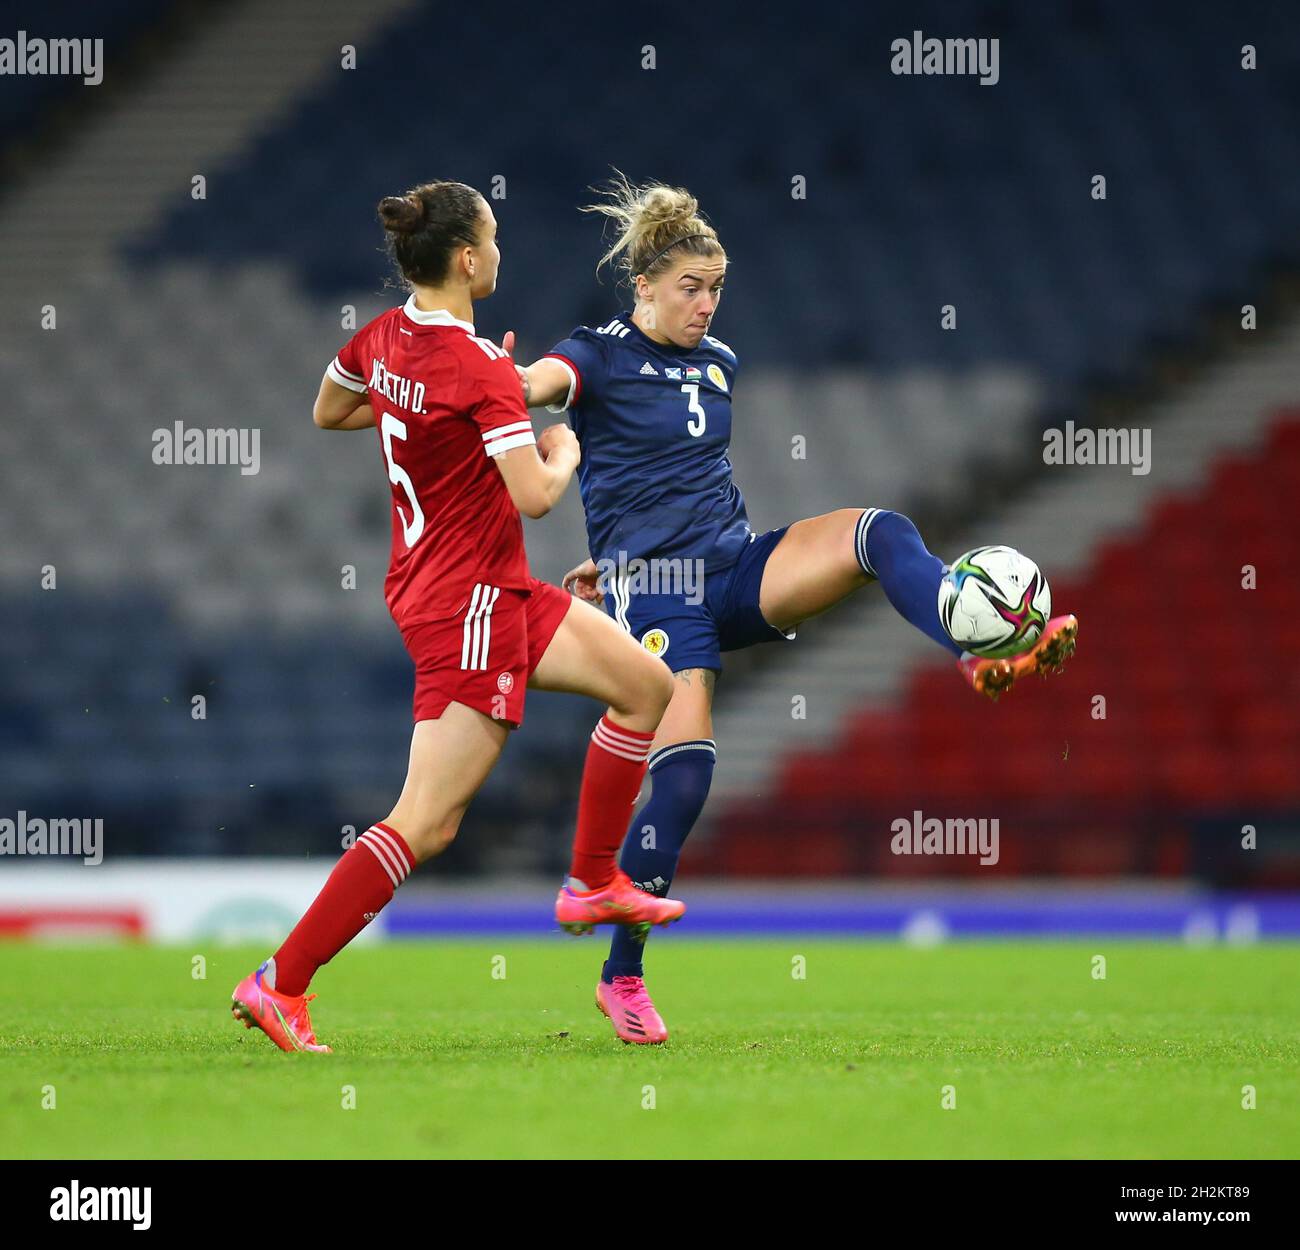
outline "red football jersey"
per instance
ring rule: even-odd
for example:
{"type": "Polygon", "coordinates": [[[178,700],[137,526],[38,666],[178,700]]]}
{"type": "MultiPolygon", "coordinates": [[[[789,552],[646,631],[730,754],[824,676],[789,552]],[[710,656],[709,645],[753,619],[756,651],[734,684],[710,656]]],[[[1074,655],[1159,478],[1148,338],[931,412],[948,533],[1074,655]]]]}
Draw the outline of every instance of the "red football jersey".
{"type": "Polygon", "coordinates": [[[326,369],[331,381],[359,393],[369,392],[394,501],[390,568],[384,585],[388,607],[399,627],[446,617],[464,608],[477,582],[506,590],[530,588],[521,518],[492,456],[536,441],[514,366],[501,347],[474,335],[474,327],[443,310],[418,310],[412,295],[405,306],[389,310],[359,330],[326,369]]]}

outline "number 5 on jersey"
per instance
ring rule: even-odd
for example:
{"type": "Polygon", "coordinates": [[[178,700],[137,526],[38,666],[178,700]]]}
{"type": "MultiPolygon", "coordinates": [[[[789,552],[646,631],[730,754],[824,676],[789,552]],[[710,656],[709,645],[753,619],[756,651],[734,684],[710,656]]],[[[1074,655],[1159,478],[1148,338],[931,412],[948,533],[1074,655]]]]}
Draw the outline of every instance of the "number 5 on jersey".
{"type": "Polygon", "coordinates": [[[689,410],[694,415],[688,422],[687,428],[691,435],[698,437],[704,433],[706,424],[706,416],[705,411],[699,399],[699,383],[689,383],[681,385],[681,391],[689,396],[689,410]]]}
{"type": "Polygon", "coordinates": [[[422,534],[425,524],[425,518],[417,498],[413,482],[408,473],[394,460],[393,439],[407,440],[407,428],[405,423],[386,411],[382,417],[381,430],[383,446],[390,482],[403,488],[411,505],[411,516],[409,522],[396,503],[398,517],[401,522],[407,548],[412,547],[422,534]]]}

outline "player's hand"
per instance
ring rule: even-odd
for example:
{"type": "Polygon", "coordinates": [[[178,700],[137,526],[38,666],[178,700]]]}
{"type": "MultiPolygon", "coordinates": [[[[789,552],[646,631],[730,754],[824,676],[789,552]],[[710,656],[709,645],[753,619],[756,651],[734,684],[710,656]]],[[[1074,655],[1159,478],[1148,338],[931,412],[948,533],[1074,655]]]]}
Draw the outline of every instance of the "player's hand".
{"type": "Polygon", "coordinates": [[[562,457],[571,453],[574,465],[579,464],[581,455],[578,442],[571,428],[566,423],[556,423],[546,428],[537,441],[538,453],[549,463],[557,453],[562,457]]]}
{"type": "Polygon", "coordinates": [[[563,588],[586,602],[599,605],[604,598],[598,587],[599,574],[595,562],[589,558],[580,565],[566,573],[562,583],[563,588]]]}
{"type": "MultiPolygon", "coordinates": [[[[527,369],[515,363],[514,365],[521,384],[525,405],[529,404],[531,397],[531,384],[528,376],[527,369]]],[[[515,332],[509,329],[503,336],[501,347],[509,356],[513,357],[513,352],[516,340],[515,332]]]]}

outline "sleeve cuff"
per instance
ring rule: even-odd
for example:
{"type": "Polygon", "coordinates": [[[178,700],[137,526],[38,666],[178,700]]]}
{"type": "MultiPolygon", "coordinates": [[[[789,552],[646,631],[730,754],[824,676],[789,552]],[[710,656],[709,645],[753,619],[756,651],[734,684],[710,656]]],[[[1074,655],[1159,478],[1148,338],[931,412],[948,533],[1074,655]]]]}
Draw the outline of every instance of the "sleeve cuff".
{"type": "Polygon", "coordinates": [[[562,413],[569,409],[581,393],[581,384],[579,375],[572,362],[559,355],[547,355],[544,359],[551,360],[561,365],[569,376],[570,383],[568,392],[562,404],[546,404],[546,411],[557,414],[562,413]]]}
{"type": "Polygon", "coordinates": [[[327,367],[326,374],[333,382],[356,393],[365,393],[368,389],[363,379],[359,376],[343,368],[336,356],[327,367]]]}
{"type": "Polygon", "coordinates": [[[483,433],[484,449],[487,456],[494,456],[513,449],[535,443],[535,437],[530,421],[518,421],[493,428],[483,433]]]}

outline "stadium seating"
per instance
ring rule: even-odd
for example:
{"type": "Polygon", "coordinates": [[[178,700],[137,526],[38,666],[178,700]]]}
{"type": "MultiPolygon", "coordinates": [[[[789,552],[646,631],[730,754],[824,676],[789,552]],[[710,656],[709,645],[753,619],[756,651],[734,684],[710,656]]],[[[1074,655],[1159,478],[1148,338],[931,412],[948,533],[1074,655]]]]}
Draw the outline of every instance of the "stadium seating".
{"type": "MultiPolygon", "coordinates": [[[[134,38],[157,22],[171,6],[171,0],[97,0],[92,10],[81,0],[43,0],[39,12],[31,9],[24,15],[17,12],[17,6],[6,6],[6,20],[0,38],[15,39],[22,28],[30,39],[102,39],[105,62],[99,67],[107,78],[110,64],[120,69],[123,56],[134,38]]],[[[0,97],[0,143],[25,132],[30,139],[31,128],[79,91],[95,91],[102,83],[87,88],[80,77],[50,74],[5,76],[0,97]]]]}
{"type": "MultiPolygon", "coordinates": [[[[32,331],[48,261],[79,222],[52,231],[30,210],[0,224],[30,270],[22,335],[0,335],[0,377],[19,420],[0,423],[0,459],[42,471],[7,475],[0,583],[20,641],[0,658],[0,727],[17,807],[77,800],[105,820],[117,851],[320,853],[387,808],[404,769],[410,670],[378,595],[387,553],[387,499],[372,436],[321,435],[306,413],[347,304],[362,321],[390,300],[371,216],[378,196],[436,174],[504,187],[502,284],[479,324],[489,335],[516,328],[523,357],[620,305],[608,279],[597,281],[598,225],[574,210],[615,158],[628,173],[690,184],[722,232],[734,265],[717,329],[742,357],[733,460],[757,529],[856,503],[962,516],[987,506],[983,467],[1014,474],[1036,450],[1036,421],[1077,400],[1080,381],[1129,377],[1154,346],[1184,342],[1206,302],[1256,291],[1249,275],[1292,254],[1300,185],[1291,175],[1300,134],[1295,41],[1276,37],[1252,74],[1237,65],[1248,6],[1185,5],[1175,49],[1150,18],[1115,0],[1079,6],[1068,50],[1036,5],[948,5],[940,34],[965,29],[1002,38],[1002,81],[989,90],[968,79],[897,79],[888,72],[889,41],[914,29],[915,8],[898,3],[801,11],[796,39],[782,14],[724,0],[710,9],[709,64],[683,56],[680,24],[666,13],[601,12],[599,45],[627,47],[626,63],[598,54],[588,5],[554,10],[541,73],[535,31],[471,7],[386,4],[385,18],[330,0],[315,32],[331,59],[280,73],[277,46],[247,37],[263,15],[248,7],[206,27],[178,78],[202,98],[230,157],[210,167],[211,199],[188,198],[189,151],[167,144],[165,108],[115,122],[114,149],[88,154],[93,186],[120,185],[115,152],[164,147],[167,159],[96,215],[95,228],[135,232],[60,305],[58,335],[32,331]],[[150,437],[177,418],[189,426],[257,425],[263,433],[262,473],[155,466],[150,437]],[[436,95],[422,64],[386,54],[397,47],[446,48],[453,40],[490,50],[483,66],[439,56],[436,95]],[[357,27],[358,67],[343,73],[332,60],[336,29],[357,27]],[[482,142],[485,96],[513,124],[482,142]],[[538,93],[564,106],[566,126],[543,128],[538,93]],[[59,590],[33,593],[34,570],[57,565],[59,590]],[[939,330],[939,308],[957,306],[958,331],[939,330]],[[358,592],[340,592],[342,566],[357,568],[358,592]],[[1087,193],[1097,172],[1110,179],[1105,202],[1087,193]],[[145,208],[161,195],[170,207],[160,223],[145,208]],[[286,203],[312,210],[285,229],[286,203]],[[793,176],[807,178],[807,199],[791,198],[793,176]],[[190,473],[205,474],[199,512],[190,473]],[[725,38],[741,22],[754,38],[725,38]]],[[[833,614],[837,645],[767,650],[847,721],[860,766],[792,737],[786,717],[726,725],[731,690],[720,693],[719,825],[690,863],[735,873],[883,870],[843,820],[846,803],[864,808],[862,770],[894,804],[926,785],[926,804],[972,797],[961,734],[1005,733],[1040,763],[1066,753],[1060,724],[1043,699],[907,720],[895,699],[919,691],[938,708],[955,705],[951,673],[910,676],[920,644],[904,626],[873,625],[870,655],[852,630],[857,603],[833,614]],[[725,772],[753,745],[753,768],[778,769],[801,835],[783,848],[775,827],[731,814],[725,772]],[[856,679],[867,668],[894,685],[865,696],[856,679]]],[[[1170,869],[1200,851],[1187,830],[1218,804],[1290,802],[1288,703],[1275,688],[1253,701],[1188,708],[1185,666],[1161,650],[1150,612],[1131,631],[1148,649],[1126,677],[1143,711],[1113,710],[1114,740],[1071,725],[1059,802],[1029,787],[1025,819],[1045,831],[1039,858],[1009,845],[1004,864],[1027,870],[1170,869]],[[1153,772],[1126,745],[1173,727],[1180,743],[1153,772]],[[1227,732],[1264,748],[1229,767],[1209,759],[1227,732]],[[1066,818],[1103,832],[1047,851],[1066,818]]],[[[578,700],[539,698],[441,869],[555,870],[568,840],[582,742],[595,708],[578,700]]],[[[533,569],[554,581],[586,550],[575,498],[527,531],[533,569]]],[[[1106,547],[1085,597],[1117,612],[1151,592],[1136,549],[1106,547]]],[[[1283,539],[1265,539],[1226,459],[1222,530],[1276,561],[1283,539]]],[[[1054,566],[1095,543],[1103,517],[1073,526],[1065,553],[1026,531],[1025,545],[1054,566]]],[[[1177,537],[1187,507],[1174,499],[1152,520],[1189,573],[1197,554],[1177,537]]],[[[100,5],[95,25],[150,17],[157,4],[100,5]]],[[[990,785],[1022,775],[1011,750],[990,766],[990,785]]],[[[1257,686],[1259,668],[1234,654],[1221,664],[1257,686]]],[[[51,213],[79,201],[50,195],[51,213]]]]}
{"type": "Polygon", "coordinates": [[[1193,329],[1200,304],[1248,290],[1251,268],[1288,251],[1300,184],[1285,174],[1300,158],[1300,99],[1280,86],[1300,70],[1293,22],[1276,9],[1252,25],[1241,7],[1200,2],[1179,6],[1176,47],[1155,18],[1117,0],[1087,4],[1076,17],[1086,37],[1064,39],[1051,6],[946,4],[941,35],[958,29],[1001,38],[1000,81],[988,89],[967,77],[898,78],[889,72],[890,42],[921,22],[914,5],[812,6],[799,12],[799,38],[784,39],[782,21],[735,0],[711,7],[708,67],[684,55],[675,22],[637,10],[604,10],[595,24],[586,5],[548,9],[545,76],[533,77],[537,32],[470,8],[421,7],[392,27],[351,73],[336,74],[223,172],[221,212],[179,202],[160,233],[152,230],[131,249],[139,263],[288,259],[306,289],[329,298],[376,286],[374,238],[358,228],[381,195],[433,176],[452,176],[486,188],[504,176],[504,197],[496,205],[506,256],[497,303],[515,328],[556,338],[578,321],[604,320],[620,297],[594,280],[599,226],[574,210],[615,157],[628,174],[688,183],[719,227],[733,259],[724,319],[745,360],[805,368],[842,364],[887,369],[1017,364],[1063,385],[1090,376],[1125,377],[1152,341],[1175,342],[1193,329]],[[439,64],[437,98],[424,110],[407,107],[429,97],[423,62],[387,54],[401,47],[490,46],[491,62],[439,64]],[[480,133],[486,95],[496,116],[510,117],[508,145],[480,133]],[[279,216],[287,199],[313,205],[312,219],[286,235],[279,216]],[[1240,69],[1240,45],[1276,30],[1254,71],[1240,69]],[[562,130],[530,102],[568,100],[562,130]],[[958,331],[938,328],[942,305],[956,305],[958,331]],[[1091,178],[1108,177],[1106,200],[1092,199],[1091,178]],[[655,46],[656,68],[640,68],[646,46],[655,46]],[[793,177],[806,179],[806,198],[792,198],[793,177]],[[623,62],[593,49],[625,46],[623,62]],[[762,82],[763,92],[732,90],[732,84],[762,82]],[[730,41],[723,32],[744,26],[748,37],[730,41]]]}
{"type": "MultiPolygon", "coordinates": [[[[831,748],[791,755],[775,788],[760,803],[734,803],[711,842],[692,859],[695,870],[759,874],[793,858],[795,872],[893,875],[982,871],[975,862],[894,857],[889,850],[890,821],[918,810],[938,817],[999,817],[1002,836],[1001,872],[1199,874],[1241,885],[1269,864],[1277,883],[1277,859],[1232,856],[1242,825],[1300,811],[1300,673],[1292,659],[1300,642],[1300,587],[1292,573],[1300,562],[1300,410],[1280,414],[1264,447],[1220,458],[1203,488],[1157,499],[1139,532],[1103,545],[1082,577],[1053,586],[1056,604],[1082,604],[1084,646],[1066,671],[1041,689],[1035,681],[995,704],[971,697],[945,665],[916,669],[904,699],[892,708],[863,711],[848,723],[831,748]],[[1208,821],[1218,841],[1197,833],[1208,821]]],[[[1289,870],[1300,880],[1300,855],[1292,851],[1289,870]]]]}

